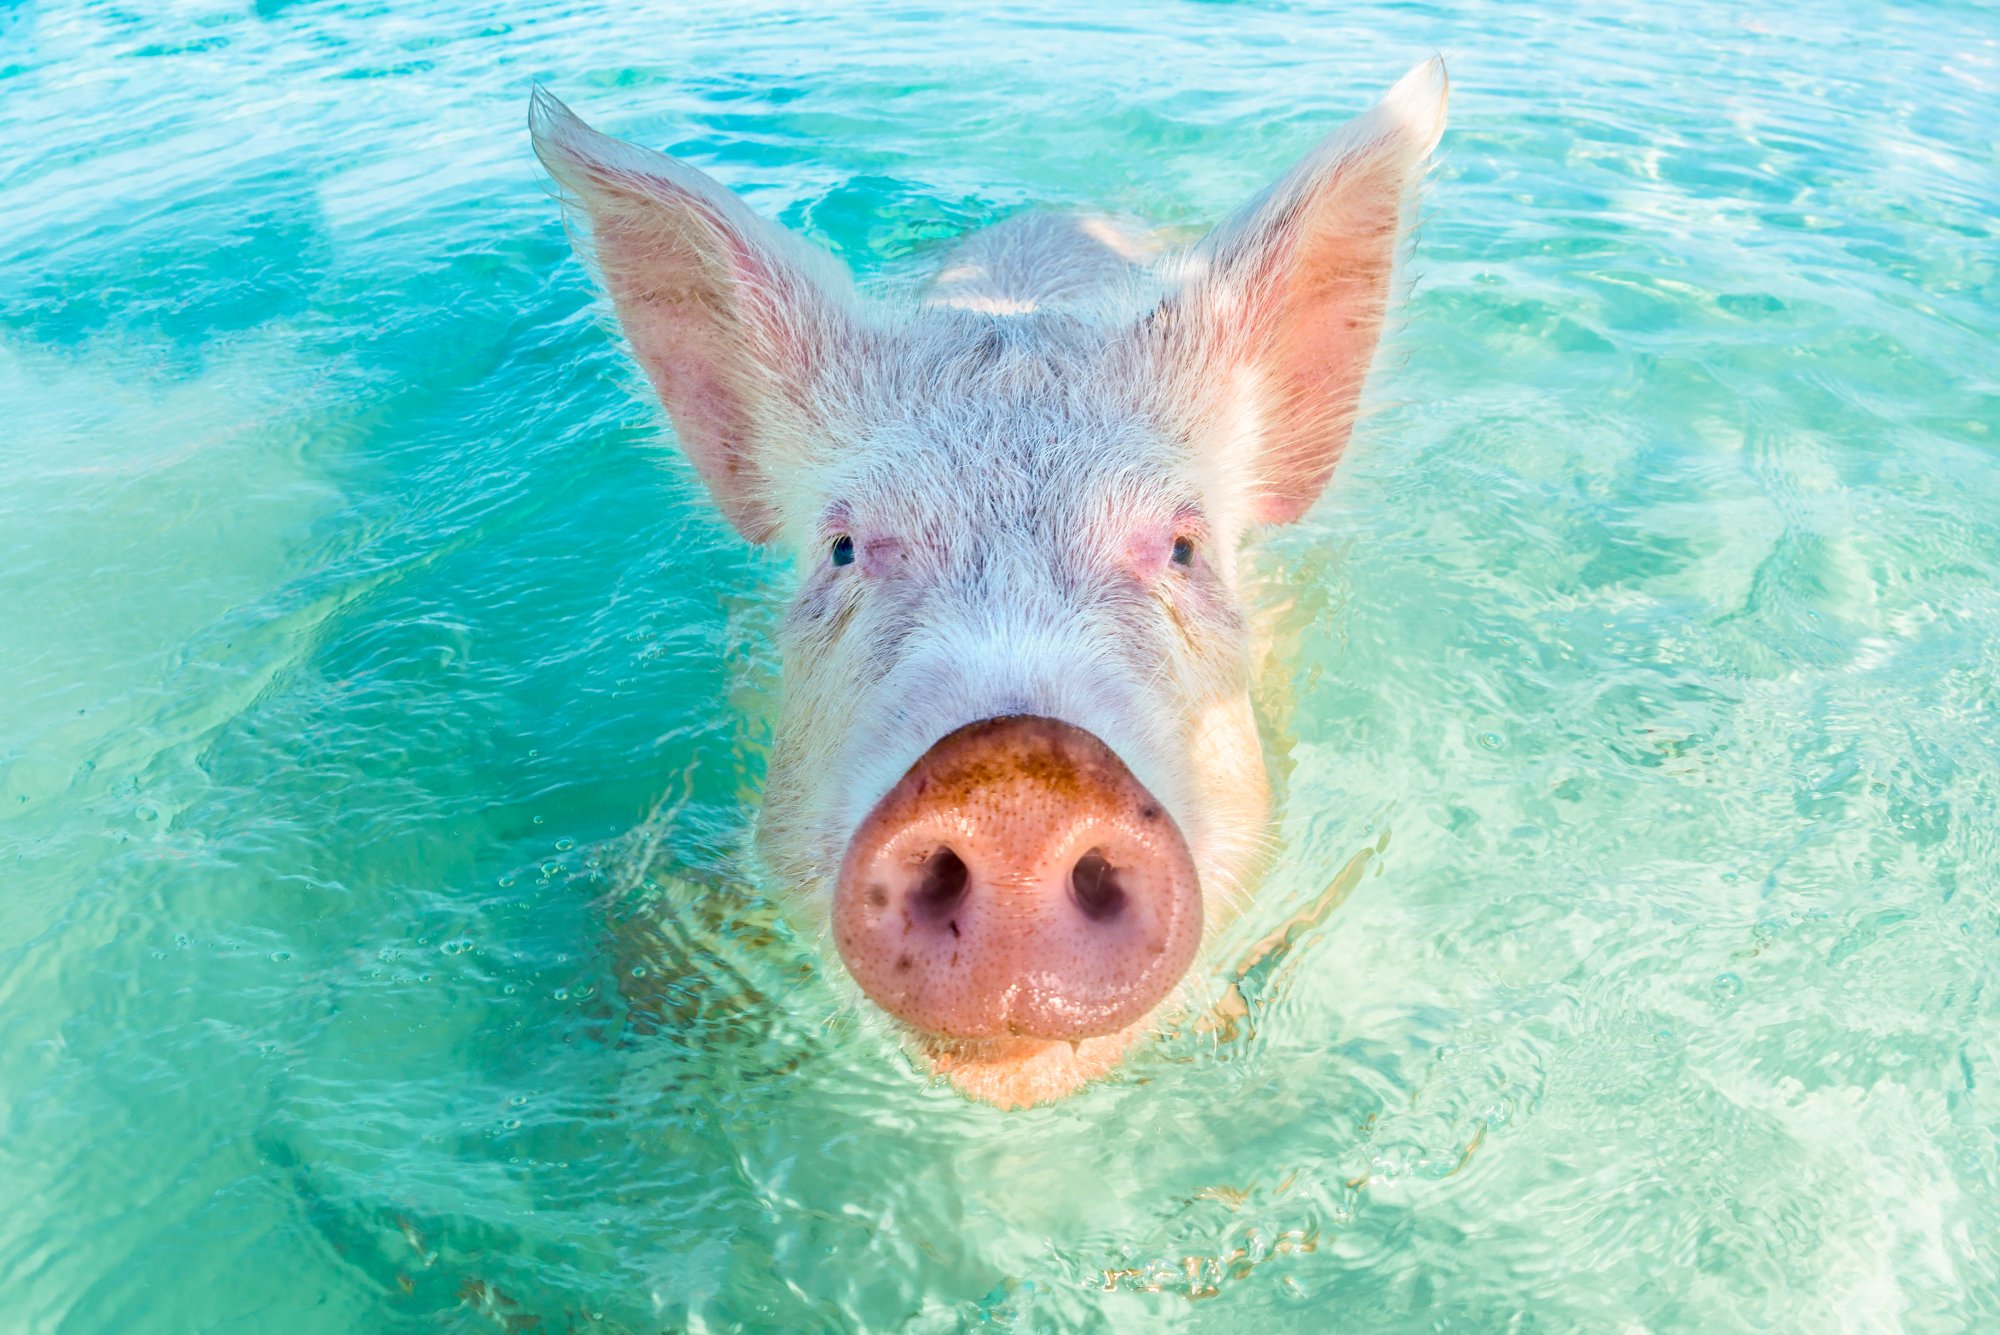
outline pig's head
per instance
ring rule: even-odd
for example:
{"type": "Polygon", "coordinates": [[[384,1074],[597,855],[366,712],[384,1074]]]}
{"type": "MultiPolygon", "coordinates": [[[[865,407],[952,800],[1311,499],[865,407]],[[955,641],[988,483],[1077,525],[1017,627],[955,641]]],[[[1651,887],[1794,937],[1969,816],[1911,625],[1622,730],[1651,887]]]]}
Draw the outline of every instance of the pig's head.
{"type": "Polygon", "coordinates": [[[1245,889],[1266,839],[1267,781],[1248,694],[1251,653],[1239,580],[1238,548],[1256,526],[1296,519],[1321,492],[1348,437],[1384,316],[1408,196],[1442,130],[1445,84],[1436,62],[1421,67],[1186,255],[1152,273],[1134,268],[1079,295],[1076,274],[1106,269],[1052,247],[1032,274],[970,302],[891,312],[859,300],[831,259],[755,216],[734,196],[685,164],[597,134],[544,94],[534,104],[535,147],[574,205],[625,333],[719,509],[743,536],[793,555],[799,584],[782,626],[783,694],[759,837],[770,868],[819,914],[855,983],[964,1091],[1006,1106],[1058,1096],[1111,1067],[1175,990],[1214,924],[1245,889]]]}

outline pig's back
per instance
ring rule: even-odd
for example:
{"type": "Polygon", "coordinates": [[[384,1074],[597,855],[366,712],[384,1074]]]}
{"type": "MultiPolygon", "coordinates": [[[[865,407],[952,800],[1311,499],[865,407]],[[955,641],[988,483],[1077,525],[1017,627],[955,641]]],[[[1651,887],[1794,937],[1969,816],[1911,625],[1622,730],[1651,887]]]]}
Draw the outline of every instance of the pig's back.
{"type": "Polygon", "coordinates": [[[948,254],[926,295],[926,303],[996,314],[1025,314],[1039,310],[1099,307],[1109,295],[1131,290],[1159,248],[1150,238],[1107,218],[1032,212],[1018,215],[970,235],[948,254]]]}

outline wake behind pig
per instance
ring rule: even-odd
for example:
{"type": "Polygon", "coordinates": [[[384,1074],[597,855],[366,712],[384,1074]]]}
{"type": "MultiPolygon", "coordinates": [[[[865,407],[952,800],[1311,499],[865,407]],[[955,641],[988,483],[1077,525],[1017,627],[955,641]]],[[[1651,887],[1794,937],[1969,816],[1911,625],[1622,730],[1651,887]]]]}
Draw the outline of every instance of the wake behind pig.
{"type": "Polygon", "coordinates": [[[1383,323],[1411,197],[1443,129],[1448,83],[1436,60],[1421,65],[1193,248],[1148,264],[1148,241],[1106,220],[1027,213],[974,234],[948,254],[923,301],[895,310],[859,297],[842,267],[683,162],[598,134],[540,90],[530,116],[536,152],[560,185],[632,349],[720,512],[744,539],[791,554],[799,579],[780,631],[784,689],[757,836],[767,867],[826,928],[853,982],[965,1094],[1008,1108],[1059,1098],[1113,1069],[1171,999],[1215,927],[1253,888],[1268,841],[1269,788],[1249,691],[1253,650],[1240,585],[1241,549],[1264,527],[1296,520],[1322,492],[1349,437],[1383,323]]]}

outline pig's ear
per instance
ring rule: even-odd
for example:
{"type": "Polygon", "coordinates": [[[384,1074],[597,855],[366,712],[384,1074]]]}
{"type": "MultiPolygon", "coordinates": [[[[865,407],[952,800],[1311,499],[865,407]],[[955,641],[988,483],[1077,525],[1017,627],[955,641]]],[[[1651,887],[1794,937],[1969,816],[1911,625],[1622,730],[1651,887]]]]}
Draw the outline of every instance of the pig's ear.
{"type": "Polygon", "coordinates": [[[1442,62],[1435,58],[1409,72],[1371,110],[1321,143],[1280,180],[1219,227],[1190,254],[1179,284],[1149,321],[1167,356],[1202,385],[1182,387],[1184,399],[1207,400],[1218,429],[1248,447],[1254,458],[1229,460],[1230,471],[1243,471],[1250,517],[1268,523],[1297,519],[1321,493],[1351,433],[1364,381],[1380,336],[1408,202],[1444,127],[1448,85],[1442,62]]]}
{"type": "Polygon", "coordinates": [[[852,336],[851,309],[846,275],[827,256],[758,217],[731,192],[684,163],[595,132],[544,90],[535,89],[530,120],[535,153],[567,194],[566,202],[588,227],[588,246],[638,361],[671,415],[679,440],[725,517],[749,540],[760,543],[774,537],[778,517],[770,483],[782,470],[771,457],[802,430],[823,363],[852,336]]]}

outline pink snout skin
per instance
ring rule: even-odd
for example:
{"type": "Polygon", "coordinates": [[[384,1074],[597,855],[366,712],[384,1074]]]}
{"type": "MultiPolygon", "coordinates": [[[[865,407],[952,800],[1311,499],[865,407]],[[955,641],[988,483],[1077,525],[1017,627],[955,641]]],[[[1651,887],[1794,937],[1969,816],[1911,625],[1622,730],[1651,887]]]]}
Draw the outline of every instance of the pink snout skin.
{"type": "Polygon", "coordinates": [[[975,722],[938,741],[868,814],[851,841],[834,894],[833,929],[838,950],[855,980],[876,1005],[917,1031],[945,1071],[967,1091],[1007,1107],[1062,1093],[1114,1063],[1142,1022],[1175,987],[1197,952],[1202,924],[1201,886],[1187,844],[1173,820],[1104,743],[1085,731],[1047,718],[1017,716],[975,722]],[[1003,1071],[1016,1069],[1033,1087],[1011,1088],[1003,1071]],[[977,1082],[958,1073],[984,1066],[977,1082]]]}

